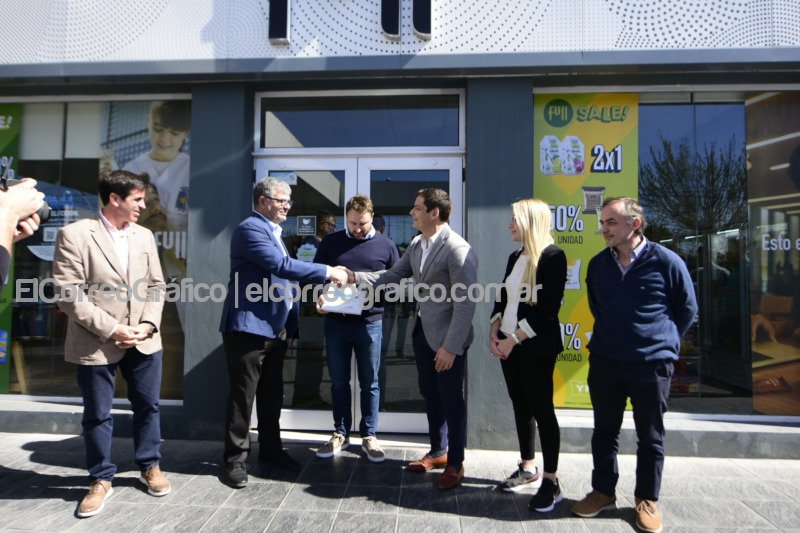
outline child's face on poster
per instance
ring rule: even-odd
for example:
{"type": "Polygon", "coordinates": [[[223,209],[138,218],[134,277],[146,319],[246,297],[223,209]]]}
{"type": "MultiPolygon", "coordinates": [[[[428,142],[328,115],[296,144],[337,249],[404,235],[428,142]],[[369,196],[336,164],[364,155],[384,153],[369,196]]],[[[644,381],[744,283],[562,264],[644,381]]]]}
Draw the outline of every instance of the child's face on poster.
{"type": "Polygon", "coordinates": [[[188,138],[189,132],[166,127],[160,123],[160,117],[156,115],[151,118],[149,125],[150,139],[152,147],[151,154],[151,158],[157,161],[166,162],[171,161],[176,158],[185,140],[188,138]]]}

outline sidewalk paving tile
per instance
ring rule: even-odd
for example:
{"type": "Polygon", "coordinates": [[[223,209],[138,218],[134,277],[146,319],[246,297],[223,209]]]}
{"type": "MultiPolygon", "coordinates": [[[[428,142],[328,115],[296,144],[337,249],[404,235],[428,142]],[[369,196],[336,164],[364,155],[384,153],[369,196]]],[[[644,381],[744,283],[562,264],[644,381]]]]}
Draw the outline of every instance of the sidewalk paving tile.
{"type": "Polygon", "coordinates": [[[712,525],[718,528],[751,528],[774,529],[775,526],[741,501],[725,498],[689,499],[687,503],[700,517],[701,523],[712,525]]]}
{"type": "Polygon", "coordinates": [[[330,531],[333,523],[336,517],[336,513],[332,512],[328,512],[304,510],[278,510],[275,514],[268,527],[265,531],[280,533],[299,531],[311,531],[320,533],[330,531]]]}
{"type": "Polygon", "coordinates": [[[224,507],[217,510],[202,527],[199,531],[210,533],[228,532],[228,531],[240,533],[257,533],[265,530],[275,514],[275,510],[256,508],[251,509],[231,508],[224,507]]]}
{"type": "MultiPolygon", "coordinates": [[[[558,473],[565,499],[550,513],[531,512],[526,505],[537,489],[533,486],[511,495],[495,488],[513,469],[520,455],[514,451],[468,450],[463,486],[444,493],[435,488],[441,469],[422,474],[405,471],[406,461],[421,457],[427,449],[418,445],[386,446],[387,460],[379,464],[370,463],[360,451],[360,441],[356,438],[352,449],[328,460],[314,457],[315,443],[293,442],[287,449],[304,466],[300,472],[289,473],[257,462],[257,444],[248,461],[252,466],[249,486],[236,491],[220,482],[222,442],[165,441],[162,465],[173,486],[171,494],[160,498],[151,497],[140,482],[130,439],[114,439],[114,459],[120,470],[114,480],[114,492],[100,515],[80,520],[74,514],[88,487],[88,477],[83,469],[83,439],[75,435],[0,434],[0,532],[100,531],[114,533],[162,531],[271,532],[360,530],[391,533],[460,532],[629,532],[635,530],[634,496],[636,456],[619,456],[620,479],[617,488],[617,508],[589,520],[572,515],[571,506],[591,490],[591,455],[562,453],[558,473]]],[[[795,481],[800,473],[800,461],[782,460],[667,457],[659,509],[664,517],[665,531],[695,533],[741,531],[800,531],[800,492],[795,481]]]]}
{"type": "Polygon", "coordinates": [[[380,486],[350,485],[345,492],[339,512],[357,513],[398,514],[400,495],[401,489],[399,485],[395,486],[380,486]]]}
{"type": "Polygon", "coordinates": [[[397,533],[440,533],[461,532],[459,517],[455,516],[425,516],[401,514],[398,516],[397,533]]]}
{"type": "Polygon", "coordinates": [[[334,512],[338,511],[340,505],[346,489],[345,485],[312,484],[310,485],[298,483],[294,485],[281,504],[280,509],[286,510],[330,511],[334,512]]]}
{"type": "Polygon", "coordinates": [[[791,528],[800,529],[800,504],[795,502],[788,503],[783,502],[752,501],[745,504],[752,509],[762,517],[778,528],[785,529],[791,528]]]}
{"type": "Polygon", "coordinates": [[[371,533],[394,533],[397,528],[398,515],[384,514],[368,514],[343,512],[339,512],[337,515],[331,531],[368,531],[371,533]]]}
{"type": "Polygon", "coordinates": [[[119,501],[114,501],[112,506],[110,501],[106,504],[107,516],[103,515],[103,520],[82,519],[74,518],[76,523],[69,531],[108,533],[108,532],[123,533],[132,532],[145,520],[159,508],[152,504],[130,503],[119,501]]]}
{"type": "MultiPolygon", "coordinates": [[[[216,511],[216,507],[188,505],[180,506],[165,505],[159,507],[143,521],[140,524],[134,531],[138,533],[157,530],[164,531],[170,531],[178,533],[194,533],[200,530],[216,511]]],[[[112,510],[108,509],[104,512],[112,510]]]]}
{"type": "Polygon", "coordinates": [[[250,485],[244,489],[237,489],[233,491],[225,502],[222,504],[223,508],[256,509],[278,509],[289,493],[292,487],[290,483],[276,482],[266,482],[264,483],[255,483],[250,485]]]}

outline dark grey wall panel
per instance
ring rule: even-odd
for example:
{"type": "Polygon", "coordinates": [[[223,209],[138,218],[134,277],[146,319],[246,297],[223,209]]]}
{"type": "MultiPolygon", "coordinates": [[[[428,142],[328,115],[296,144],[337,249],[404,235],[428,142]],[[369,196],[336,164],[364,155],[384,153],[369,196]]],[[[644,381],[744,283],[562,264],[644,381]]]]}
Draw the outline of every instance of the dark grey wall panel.
{"type": "MultiPolygon", "coordinates": [[[[198,283],[227,285],[229,270],[229,241],[232,230],[251,210],[253,127],[253,92],[246,84],[198,86],[192,90],[192,147],[188,263],[188,277],[198,283]]],[[[184,409],[190,438],[221,438],[223,433],[224,409],[228,391],[227,374],[218,326],[223,303],[191,302],[188,306],[184,372],[184,409]]]]}
{"type": "MultiPolygon", "coordinates": [[[[517,199],[531,197],[533,190],[533,106],[532,83],[529,78],[471,80],[468,84],[466,107],[466,231],[468,240],[479,257],[479,281],[483,284],[502,281],[507,255],[516,248],[506,227],[511,214],[510,204],[517,199]]],[[[467,364],[468,446],[474,448],[513,449],[517,447],[512,411],[499,362],[488,352],[488,323],[493,303],[479,303],[474,320],[475,340],[469,352],[467,364]]]]}

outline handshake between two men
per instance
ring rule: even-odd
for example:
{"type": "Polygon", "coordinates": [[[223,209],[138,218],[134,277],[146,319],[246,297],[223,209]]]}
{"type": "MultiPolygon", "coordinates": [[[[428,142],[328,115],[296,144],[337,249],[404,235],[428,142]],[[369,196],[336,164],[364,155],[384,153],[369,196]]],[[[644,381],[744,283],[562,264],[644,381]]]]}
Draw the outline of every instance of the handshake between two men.
{"type": "Polygon", "coordinates": [[[339,287],[356,282],[355,273],[346,267],[341,266],[330,267],[329,276],[330,281],[339,287]]]}
{"type": "MultiPolygon", "coordinates": [[[[356,282],[355,273],[346,267],[339,265],[340,266],[330,267],[329,272],[329,276],[330,282],[335,284],[338,287],[343,287],[356,282]]],[[[324,315],[328,313],[327,309],[324,307],[325,299],[324,295],[320,295],[315,306],[317,311],[320,315],[324,315]]]]}

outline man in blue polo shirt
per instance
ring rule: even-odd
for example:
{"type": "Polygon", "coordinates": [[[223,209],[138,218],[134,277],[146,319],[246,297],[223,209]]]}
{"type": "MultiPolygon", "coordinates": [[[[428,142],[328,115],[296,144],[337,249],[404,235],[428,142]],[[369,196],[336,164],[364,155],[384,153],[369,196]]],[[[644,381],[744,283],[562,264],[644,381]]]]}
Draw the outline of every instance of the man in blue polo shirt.
{"type": "MultiPolygon", "coordinates": [[[[349,434],[352,426],[350,377],[352,353],[355,353],[360,389],[362,417],[359,426],[363,450],[371,462],[383,462],[385,455],[378,442],[376,435],[380,396],[379,379],[378,375],[381,355],[382,325],[382,307],[374,306],[357,315],[329,313],[325,316],[325,340],[333,403],[334,432],[329,441],[321,446],[316,452],[317,457],[327,458],[334,456],[350,445],[349,434]]],[[[341,265],[353,271],[379,271],[388,269],[400,258],[395,244],[373,228],[374,209],[370,197],[358,195],[347,201],[345,212],[346,229],[334,232],[324,237],[318,248],[314,262],[332,266],[341,265]]]]}

